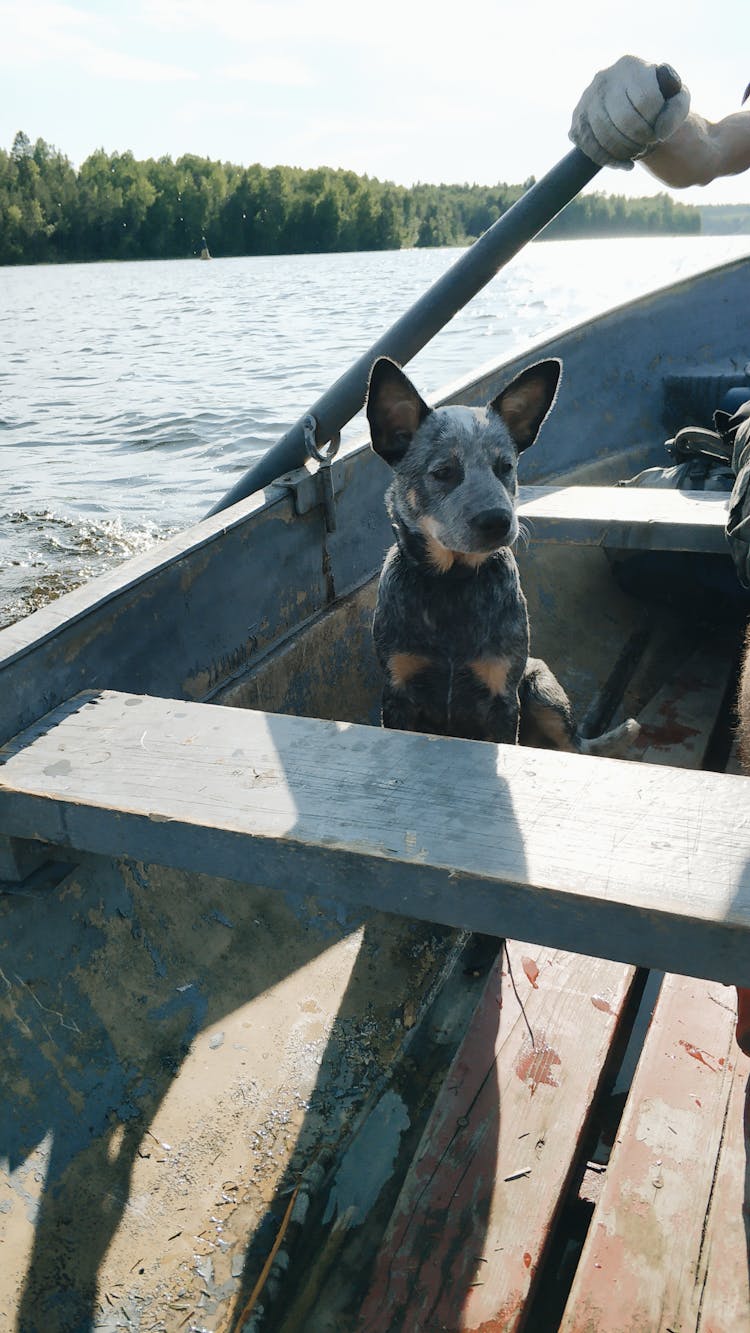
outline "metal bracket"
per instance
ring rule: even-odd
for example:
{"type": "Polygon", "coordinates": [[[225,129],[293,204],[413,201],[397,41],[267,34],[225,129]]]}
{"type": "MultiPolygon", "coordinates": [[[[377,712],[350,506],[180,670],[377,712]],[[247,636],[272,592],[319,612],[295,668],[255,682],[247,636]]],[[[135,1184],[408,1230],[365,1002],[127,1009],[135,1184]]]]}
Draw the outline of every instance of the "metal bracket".
{"type": "Polygon", "coordinates": [[[309,457],[318,463],[318,471],[314,474],[319,491],[319,502],[323,504],[327,532],[336,530],[336,517],[335,494],[331,466],[340,446],[340,432],[335,433],[324,449],[319,448],[316,440],[317,422],[314,416],[310,414],[304,418],[303,425],[305,446],[309,457]]]}
{"type": "Polygon", "coordinates": [[[309,457],[318,462],[318,468],[314,471],[302,467],[278,477],[274,484],[285,488],[293,497],[295,514],[300,516],[322,506],[325,512],[326,528],[331,533],[336,527],[335,494],[331,467],[340,446],[340,434],[335,435],[324,451],[319,448],[315,439],[317,423],[314,417],[309,416],[304,419],[304,439],[309,457]]]}

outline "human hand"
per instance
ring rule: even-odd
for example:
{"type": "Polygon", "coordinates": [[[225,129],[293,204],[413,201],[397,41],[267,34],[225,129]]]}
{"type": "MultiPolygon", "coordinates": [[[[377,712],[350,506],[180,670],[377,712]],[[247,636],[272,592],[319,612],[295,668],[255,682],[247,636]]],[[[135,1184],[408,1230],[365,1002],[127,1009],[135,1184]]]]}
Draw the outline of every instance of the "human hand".
{"type": "Polygon", "coordinates": [[[690,94],[683,84],[674,96],[669,96],[669,74],[678,85],[680,81],[669,66],[657,66],[627,54],[610,67],[598,73],[579,101],[574,112],[569,137],[589,158],[600,166],[613,166],[631,170],[633,160],[672,135],[687,117],[690,107],[690,94]]]}

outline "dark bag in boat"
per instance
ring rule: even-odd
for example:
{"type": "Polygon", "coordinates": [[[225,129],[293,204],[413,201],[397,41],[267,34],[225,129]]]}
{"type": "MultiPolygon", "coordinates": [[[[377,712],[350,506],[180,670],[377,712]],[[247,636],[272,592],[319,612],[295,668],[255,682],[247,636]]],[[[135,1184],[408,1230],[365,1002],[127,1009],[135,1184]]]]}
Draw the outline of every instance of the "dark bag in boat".
{"type": "MultiPolygon", "coordinates": [[[[672,439],[666,441],[665,450],[675,460],[672,466],[647,468],[632,478],[618,482],[619,486],[681,489],[691,491],[731,491],[736,478],[732,466],[732,446],[719,429],[713,431],[697,427],[685,427],[672,439]]],[[[722,415],[717,412],[714,419],[722,415]]]]}
{"type": "MultiPolygon", "coordinates": [[[[733,414],[717,411],[714,415],[715,430],[686,426],[664,445],[673,462],[671,466],[650,468],[618,484],[624,486],[674,488],[692,491],[732,492],[727,537],[742,587],[750,590],[750,400],[733,414]]],[[[610,558],[616,578],[622,587],[641,598],[669,605],[689,606],[698,614],[734,614],[739,603],[746,609],[747,599],[724,563],[698,553],[643,553],[634,554],[612,553],[610,558]]]]}

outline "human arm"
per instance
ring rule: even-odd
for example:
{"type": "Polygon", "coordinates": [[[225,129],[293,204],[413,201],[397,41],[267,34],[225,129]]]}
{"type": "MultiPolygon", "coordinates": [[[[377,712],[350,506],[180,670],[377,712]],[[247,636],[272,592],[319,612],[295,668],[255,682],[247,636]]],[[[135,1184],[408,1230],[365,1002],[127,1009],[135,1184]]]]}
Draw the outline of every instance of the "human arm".
{"type": "Polygon", "coordinates": [[[643,157],[643,165],[662,182],[674,188],[682,188],[693,185],[705,185],[720,177],[738,174],[750,168],[750,106],[713,123],[692,112],[669,140],[655,146],[643,157]]]}
{"type": "Polygon", "coordinates": [[[713,124],[690,110],[689,92],[683,87],[675,96],[665,97],[659,82],[659,68],[634,56],[625,56],[596,76],[575,107],[570,137],[597,164],[630,168],[633,158],[641,159],[649,171],[664,183],[677,188],[709,182],[718,177],[738,173],[750,167],[750,107],[713,124]]]}

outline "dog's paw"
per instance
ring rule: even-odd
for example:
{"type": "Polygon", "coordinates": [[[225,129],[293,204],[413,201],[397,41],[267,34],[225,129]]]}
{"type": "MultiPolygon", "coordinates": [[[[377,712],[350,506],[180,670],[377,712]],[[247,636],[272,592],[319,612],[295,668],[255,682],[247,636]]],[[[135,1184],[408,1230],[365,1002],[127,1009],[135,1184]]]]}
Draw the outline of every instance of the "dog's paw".
{"type": "Polygon", "coordinates": [[[599,736],[583,740],[581,746],[581,752],[586,754],[609,757],[622,757],[628,752],[638,739],[641,731],[640,724],[633,718],[629,718],[621,725],[599,736]]]}

